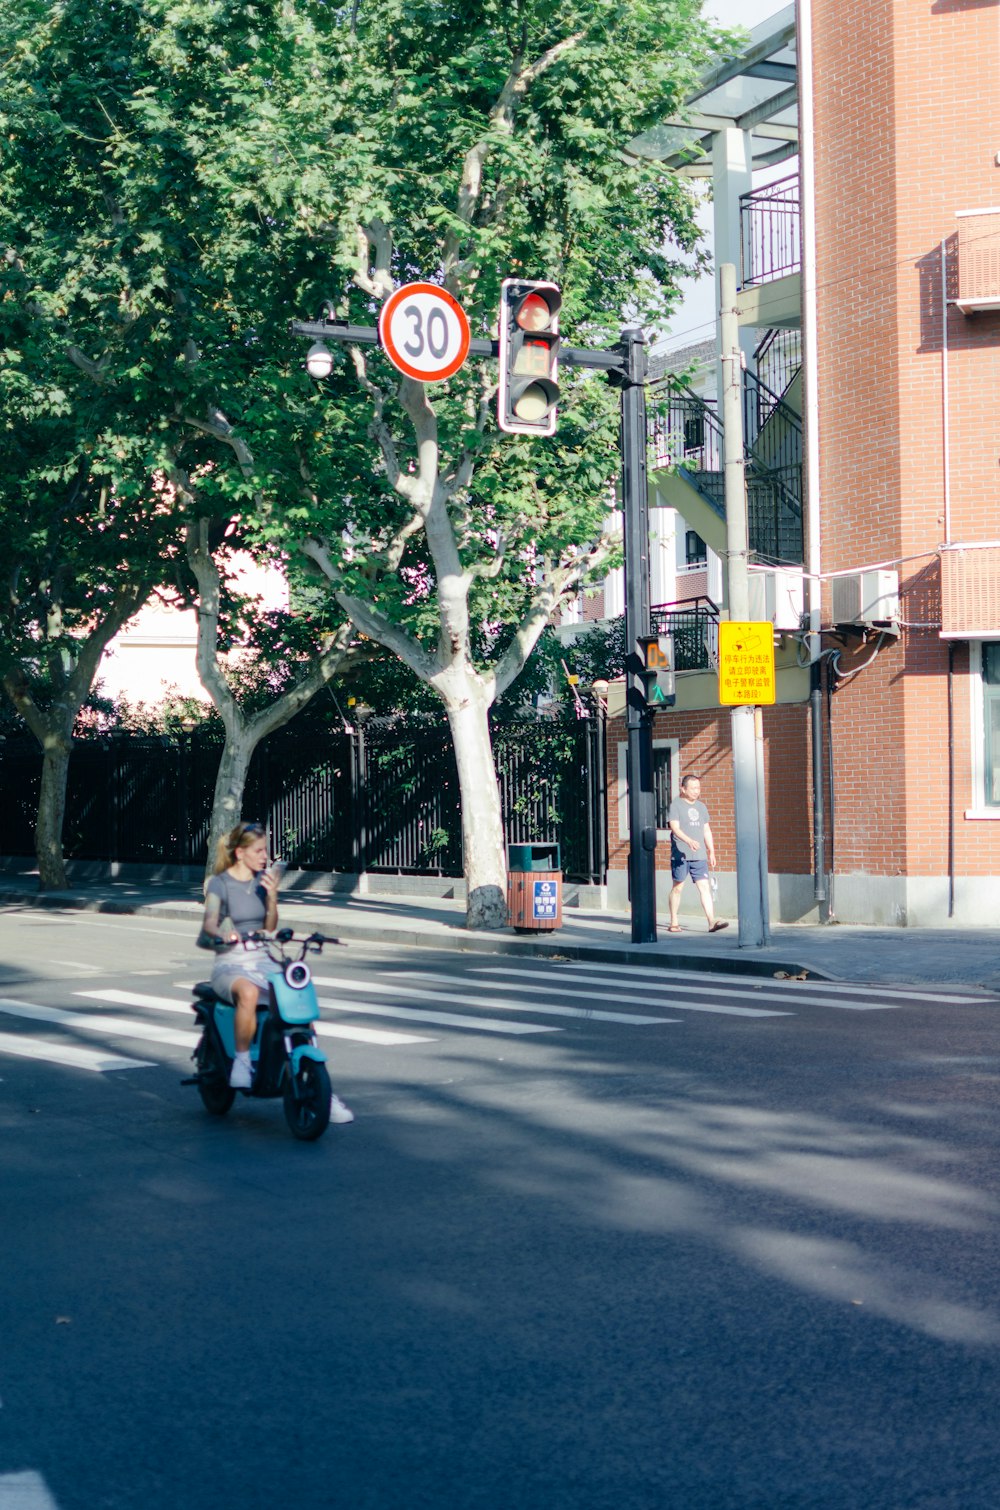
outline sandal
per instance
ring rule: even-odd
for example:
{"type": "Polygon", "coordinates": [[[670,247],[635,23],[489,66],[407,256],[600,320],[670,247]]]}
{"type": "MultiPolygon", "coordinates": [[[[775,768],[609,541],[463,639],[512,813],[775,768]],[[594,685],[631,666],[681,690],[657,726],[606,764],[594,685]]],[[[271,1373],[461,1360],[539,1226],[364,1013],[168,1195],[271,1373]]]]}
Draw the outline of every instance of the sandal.
{"type": "Polygon", "coordinates": [[[674,926],[672,925],[668,927],[667,931],[671,933],[679,933],[683,931],[682,926],[674,926]]]}
{"type": "Polygon", "coordinates": [[[711,933],[722,930],[728,927],[729,923],[726,921],[717,921],[710,926],[708,931],[711,933]]]}

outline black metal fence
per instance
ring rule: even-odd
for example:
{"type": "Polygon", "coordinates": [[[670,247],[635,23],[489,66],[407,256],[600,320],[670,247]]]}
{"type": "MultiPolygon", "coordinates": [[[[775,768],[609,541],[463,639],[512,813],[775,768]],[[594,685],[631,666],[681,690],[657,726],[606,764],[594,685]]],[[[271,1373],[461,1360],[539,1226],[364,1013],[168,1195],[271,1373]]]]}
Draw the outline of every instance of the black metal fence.
{"type": "MultiPolygon", "coordinates": [[[[385,720],[353,732],[300,732],[292,725],[270,737],[255,752],[245,789],[244,816],[267,824],[274,848],[296,869],[352,873],[375,872],[449,877],[462,875],[463,858],[458,777],[449,730],[443,722],[385,720]]],[[[222,743],[210,731],[180,738],[124,736],[77,741],[70,762],[64,842],[66,859],[201,866],[205,859],[212,796],[222,743]]],[[[602,883],[606,873],[606,769],[603,719],[497,723],[492,736],[508,842],[560,842],[567,880],[602,883]]],[[[32,855],[42,760],[36,743],[25,735],[0,745],[0,853],[10,856],[32,855]]]]}

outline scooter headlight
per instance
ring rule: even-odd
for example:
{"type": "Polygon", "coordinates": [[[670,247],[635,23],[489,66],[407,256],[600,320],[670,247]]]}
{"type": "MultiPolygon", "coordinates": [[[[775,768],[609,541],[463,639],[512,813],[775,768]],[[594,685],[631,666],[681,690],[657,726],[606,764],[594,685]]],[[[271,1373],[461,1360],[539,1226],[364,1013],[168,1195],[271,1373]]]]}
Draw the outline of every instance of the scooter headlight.
{"type": "Polygon", "coordinates": [[[312,979],[310,968],[305,962],[299,961],[287,964],[284,973],[285,981],[290,988],[300,990],[306,987],[312,979]]]}

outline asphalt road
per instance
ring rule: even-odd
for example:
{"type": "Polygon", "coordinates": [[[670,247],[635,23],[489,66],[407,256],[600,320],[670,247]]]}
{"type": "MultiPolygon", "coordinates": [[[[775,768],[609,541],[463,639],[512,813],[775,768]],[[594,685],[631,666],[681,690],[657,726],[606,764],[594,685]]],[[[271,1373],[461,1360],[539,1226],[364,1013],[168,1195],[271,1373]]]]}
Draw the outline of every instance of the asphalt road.
{"type": "Polygon", "coordinates": [[[318,969],[335,1087],[358,1116],[311,1146],[291,1140],[279,1104],[239,1101],[225,1120],[209,1119],[193,1089],[181,1087],[194,1038],[186,985],[208,972],[183,922],[0,911],[0,1510],[217,1510],[218,1506],[423,1510],[990,1510],[1000,1505],[1000,1303],[997,1298],[999,999],[979,993],[754,982],[390,947],[328,951],[318,969]]]}

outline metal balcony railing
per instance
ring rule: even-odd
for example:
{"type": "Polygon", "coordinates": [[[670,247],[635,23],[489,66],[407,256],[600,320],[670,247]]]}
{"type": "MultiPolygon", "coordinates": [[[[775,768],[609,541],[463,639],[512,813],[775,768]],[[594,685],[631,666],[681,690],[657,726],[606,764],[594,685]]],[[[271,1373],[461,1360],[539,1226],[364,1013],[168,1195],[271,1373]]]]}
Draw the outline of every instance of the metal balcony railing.
{"type": "Polygon", "coordinates": [[[708,499],[719,512],[723,511],[724,485],[724,448],[722,427],[714,406],[706,402],[689,390],[650,397],[648,412],[648,436],[652,454],[649,464],[654,468],[668,468],[683,471],[692,485],[708,499]]]}
{"type": "Polygon", "coordinates": [[[719,610],[716,604],[706,597],[698,597],[690,600],[652,606],[651,612],[652,632],[656,634],[672,634],[674,639],[675,671],[711,670],[718,665],[718,634],[719,610]]]}
{"type": "Polygon", "coordinates": [[[783,395],[802,365],[802,334],[800,329],[779,327],[767,330],[755,349],[754,356],[754,369],[760,379],[775,393],[783,395]]]}
{"type": "Polygon", "coordinates": [[[741,281],[744,286],[768,282],[798,271],[801,265],[801,236],[799,182],[798,175],[791,175],[774,183],[740,196],[741,246],[741,281]]]}
{"type": "MultiPolygon", "coordinates": [[[[749,546],[758,559],[801,563],[803,559],[802,491],[802,424],[794,411],[750,374],[746,374],[744,388],[749,546]]],[[[725,514],[724,448],[723,429],[714,408],[690,391],[667,393],[659,399],[650,394],[648,428],[651,467],[677,470],[707,500],[722,519],[725,514]]]]}

